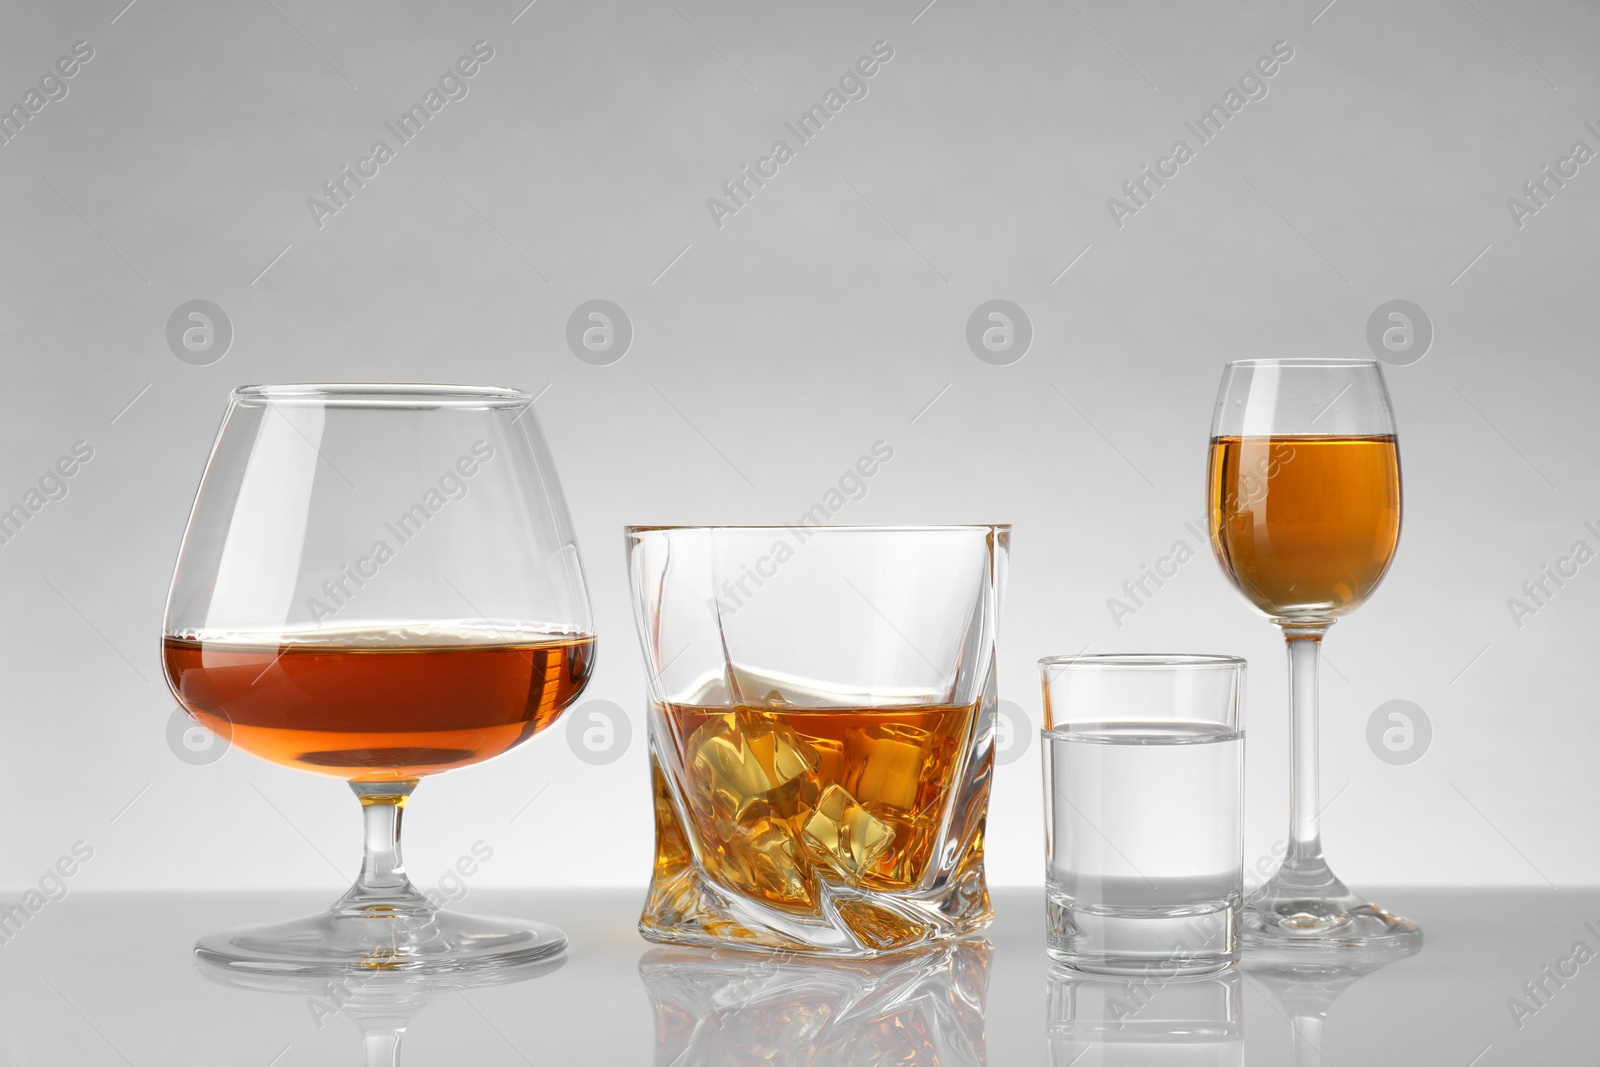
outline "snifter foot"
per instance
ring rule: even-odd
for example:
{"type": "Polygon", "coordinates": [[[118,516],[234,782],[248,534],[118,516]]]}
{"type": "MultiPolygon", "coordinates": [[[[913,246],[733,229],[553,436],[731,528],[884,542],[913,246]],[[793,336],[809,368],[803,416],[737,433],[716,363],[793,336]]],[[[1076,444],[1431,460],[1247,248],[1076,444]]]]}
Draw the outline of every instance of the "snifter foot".
{"type": "Polygon", "coordinates": [[[558,928],[538,922],[473,916],[444,910],[389,910],[374,907],[364,914],[351,914],[338,909],[308,918],[214,933],[200,939],[194,951],[199,958],[238,971],[281,974],[442,973],[507,967],[558,957],[567,947],[567,938],[558,928]]]}

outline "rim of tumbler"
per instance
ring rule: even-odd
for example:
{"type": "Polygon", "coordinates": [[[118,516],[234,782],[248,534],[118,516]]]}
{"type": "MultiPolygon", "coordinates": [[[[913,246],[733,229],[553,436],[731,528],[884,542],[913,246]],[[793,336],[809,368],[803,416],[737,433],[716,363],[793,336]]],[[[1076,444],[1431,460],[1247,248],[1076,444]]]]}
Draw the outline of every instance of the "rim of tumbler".
{"type": "Polygon", "coordinates": [[[784,531],[802,528],[813,534],[829,532],[921,532],[944,531],[1010,531],[1010,523],[946,524],[918,525],[914,524],[848,525],[809,525],[801,523],[786,524],[648,525],[626,525],[623,530],[628,534],[657,532],[696,531],[784,531]]]}
{"type": "Polygon", "coordinates": [[[1123,670],[1229,669],[1247,666],[1248,661],[1242,657],[1225,655],[1148,653],[1109,653],[1099,654],[1051,656],[1040,658],[1036,663],[1041,670],[1086,669],[1123,670]]]}
{"type": "Polygon", "coordinates": [[[1372,359],[1350,358],[1265,358],[1228,361],[1226,367],[1259,367],[1272,366],[1302,368],[1343,368],[1374,367],[1379,365],[1379,361],[1372,359]]]}
{"type": "Polygon", "coordinates": [[[306,383],[302,384],[261,384],[240,386],[231,391],[230,400],[260,403],[315,403],[345,407],[389,407],[402,406],[511,408],[530,404],[533,398],[525,391],[507,387],[408,383],[306,383]]]}

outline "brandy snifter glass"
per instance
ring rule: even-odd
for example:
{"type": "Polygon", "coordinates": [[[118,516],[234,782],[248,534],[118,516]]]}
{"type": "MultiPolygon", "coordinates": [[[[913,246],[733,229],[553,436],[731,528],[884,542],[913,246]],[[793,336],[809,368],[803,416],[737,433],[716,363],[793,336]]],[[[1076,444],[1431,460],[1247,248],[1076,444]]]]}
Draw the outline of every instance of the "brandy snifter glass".
{"type": "Polygon", "coordinates": [[[1391,565],[1401,528],[1401,476],[1394,413],[1379,365],[1368,359],[1241,360],[1227,365],[1214,411],[1208,473],[1208,510],[1212,547],[1225,573],[1247,600],[1280,627],[1288,647],[1292,763],[1289,850],[1278,872],[1247,902],[1242,927],[1247,949],[1410,951],[1420,939],[1418,927],[1357,895],[1333,874],[1324,858],[1320,836],[1318,789],[1318,666],[1321,644],[1330,626],[1370,597],[1391,565]]]}
{"type": "Polygon", "coordinates": [[[253,755],[289,767],[346,779],[362,804],[365,854],[358,880],[330,910],[307,919],[209,935],[195,949],[202,958],[241,970],[324,973],[363,970],[445,971],[526,963],[562,952],[566,937],[545,924],[470,917],[436,908],[407,878],[400,851],[401,813],[420,778],[494,758],[548,727],[583,690],[593,665],[594,635],[578,554],[559,484],[526,394],[509,389],[407,385],[284,385],[235,389],[197,494],[173,578],[162,641],[163,667],[172,692],[195,721],[253,755]]]}

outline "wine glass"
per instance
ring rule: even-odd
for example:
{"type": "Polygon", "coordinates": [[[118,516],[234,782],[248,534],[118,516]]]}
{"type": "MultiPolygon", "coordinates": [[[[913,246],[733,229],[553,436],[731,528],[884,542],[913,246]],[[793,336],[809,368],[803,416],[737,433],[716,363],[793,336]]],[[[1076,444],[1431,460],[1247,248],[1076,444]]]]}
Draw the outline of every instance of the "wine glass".
{"type": "Polygon", "coordinates": [[[1248,601],[1281,627],[1288,646],[1292,748],[1291,827],[1288,852],[1278,872],[1247,903],[1242,928],[1249,945],[1411,951],[1422,935],[1416,925],[1363,899],[1333,875],[1321,852],[1318,801],[1318,664],[1321,642],[1330,625],[1370,597],[1391,564],[1401,526],[1401,480],[1393,411],[1379,365],[1371,360],[1290,359],[1237,361],[1226,365],[1214,413],[1208,475],[1208,513],[1213,548],[1221,567],[1248,601]]]}
{"type": "Polygon", "coordinates": [[[362,805],[364,858],[357,882],[329,911],[303,920],[209,935],[195,946],[200,957],[243,970],[311,973],[388,970],[435,972],[519,964],[561,953],[566,936],[545,924],[470,917],[439,909],[408,881],[400,853],[401,812],[421,777],[490,759],[548,727],[584,688],[592,668],[595,638],[577,550],[556,474],[526,393],[506,389],[415,385],[282,385],[235,389],[191,512],[166,608],[162,659],[171,691],[193,719],[237,746],[275,763],[346,779],[362,805]]]}

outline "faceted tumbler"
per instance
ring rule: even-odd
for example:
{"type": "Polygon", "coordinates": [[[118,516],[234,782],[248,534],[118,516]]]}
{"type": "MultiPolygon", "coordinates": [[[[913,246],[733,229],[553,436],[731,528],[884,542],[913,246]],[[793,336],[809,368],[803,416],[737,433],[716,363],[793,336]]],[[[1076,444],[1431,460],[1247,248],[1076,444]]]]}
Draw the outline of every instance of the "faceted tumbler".
{"type": "Polygon", "coordinates": [[[995,632],[1005,569],[1009,526],[917,527],[631,527],[626,531],[636,619],[649,671],[649,729],[656,830],[655,870],[639,929],[650,941],[861,956],[979,930],[992,918],[983,869],[983,830],[992,771],[995,724],[995,632]]]}

